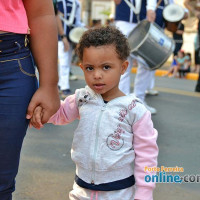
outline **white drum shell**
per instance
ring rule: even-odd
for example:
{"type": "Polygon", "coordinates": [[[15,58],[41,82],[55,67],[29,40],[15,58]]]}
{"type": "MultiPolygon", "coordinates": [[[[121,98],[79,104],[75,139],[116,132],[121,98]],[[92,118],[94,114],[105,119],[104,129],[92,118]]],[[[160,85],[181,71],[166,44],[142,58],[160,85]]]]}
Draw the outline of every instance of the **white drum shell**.
{"type": "Polygon", "coordinates": [[[163,11],[163,16],[166,21],[171,22],[177,22],[181,21],[184,17],[185,12],[183,8],[180,6],[176,4],[170,4],[166,6],[163,11]]]}
{"type": "Polygon", "coordinates": [[[143,58],[147,65],[149,70],[154,70],[161,67],[166,61],[172,53],[175,47],[174,41],[166,35],[164,33],[157,25],[146,20],[143,20],[137,25],[129,35],[128,38],[129,44],[131,49],[131,53],[139,59],[143,58]]]}
{"type": "Polygon", "coordinates": [[[84,32],[88,30],[87,28],[83,27],[76,27],[72,29],[69,34],[69,37],[71,41],[77,44],[79,41],[84,32]]]}

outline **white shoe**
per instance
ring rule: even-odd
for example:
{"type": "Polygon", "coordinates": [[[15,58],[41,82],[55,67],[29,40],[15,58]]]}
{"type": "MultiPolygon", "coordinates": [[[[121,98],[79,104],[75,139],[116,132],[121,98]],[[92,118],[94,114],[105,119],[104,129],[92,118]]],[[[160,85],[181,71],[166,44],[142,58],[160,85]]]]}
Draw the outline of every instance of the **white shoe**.
{"type": "Polygon", "coordinates": [[[157,110],[154,108],[146,104],[148,103],[144,102],[144,104],[148,111],[149,110],[153,116],[155,114],[157,113],[157,110]]]}
{"type": "Polygon", "coordinates": [[[157,90],[149,89],[151,90],[147,90],[144,92],[148,95],[154,96],[158,95],[159,92],[157,90]]]}
{"type": "Polygon", "coordinates": [[[69,78],[69,80],[78,80],[77,76],[74,75],[70,75],[69,78]]]}

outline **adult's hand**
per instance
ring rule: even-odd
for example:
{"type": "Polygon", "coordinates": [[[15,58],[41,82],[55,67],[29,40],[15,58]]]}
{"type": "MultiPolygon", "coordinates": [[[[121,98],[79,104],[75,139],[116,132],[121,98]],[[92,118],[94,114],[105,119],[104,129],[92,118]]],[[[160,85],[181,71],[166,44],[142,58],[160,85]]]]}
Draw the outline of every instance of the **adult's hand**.
{"type": "Polygon", "coordinates": [[[57,85],[56,87],[48,86],[44,86],[46,87],[39,87],[39,88],[35,93],[32,98],[27,110],[27,114],[26,118],[29,119],[32,117],[34,110],[37,106],[41,106],[42,108],[42,124],[45,124],[54,113],[58,110],[60,105],[60,101],[58,91],[57,85]]]}
{"type": "Polygon", "coordinates": [[[67,52],[68,51],[70,46],[68,41],[67,38],[68,37],[63,37],[62,42],[63,40],[64,46],[64,51],[67,52]]]}
{"type": "Polygon", "coordinates": [[[156,15],[155,11],[151,10],[147,10],[147,20],[150,22],[154,22],[156,17],[156,15]]]}

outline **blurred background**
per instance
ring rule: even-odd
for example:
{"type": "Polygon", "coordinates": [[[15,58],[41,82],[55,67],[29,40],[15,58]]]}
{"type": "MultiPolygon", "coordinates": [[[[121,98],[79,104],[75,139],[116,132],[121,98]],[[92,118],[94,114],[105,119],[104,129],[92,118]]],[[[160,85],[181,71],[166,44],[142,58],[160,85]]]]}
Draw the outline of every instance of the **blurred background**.
{"type": "MultiPolygon", "coordinates": [[[[107,22],[114,19],[115,13],[115,4],[113,0],[80,0],[82,7],[82,21],[87,25],[91,26],[93,20],[101,20],[102,25],[106,25],[107,22]]],[[[185,20],[181,21],[185,24],[185,28],[183,36],[184,42],[182,49],[186,51],[191,53],[192,57],[192,61],[194,64],[194,40],[197,29],[198,20],[194,15],[190,14],[189,18],[185,20]]],[[[183,2],[183,0],[174,0],[174,2],[184,7],[183,2]]],[[[172,33],[166,30],[165,30],[167,35],[171,37],[172,37],[172,33]]],[[[172,55],[169,59],[170,63],[172,59],[172,55]]]]}

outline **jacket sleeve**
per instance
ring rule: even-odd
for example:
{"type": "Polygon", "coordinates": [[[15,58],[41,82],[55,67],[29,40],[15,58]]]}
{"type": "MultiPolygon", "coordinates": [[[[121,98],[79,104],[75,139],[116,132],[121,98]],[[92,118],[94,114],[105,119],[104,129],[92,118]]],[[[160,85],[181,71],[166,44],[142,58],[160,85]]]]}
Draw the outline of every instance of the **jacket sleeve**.
{"type": "Polygon", "coordinates": [[[133,145],[135,152],[134,177],[135,175],[136,185],[135,199],[140,200],[153,200],[153,190],[155,187],[155,183],[151,182],[145,182],[145,176],[148,175],[152,176],[152,175],[157,173],[155,172],[151,172],[145,171],[145,167],[157,167],[158,146],[156,142],[158,134],[156,130],[153,126],[153,123],[151,119],[151,115],[149,111],[147,111],[133,126],[133,135],[134,133],[133,145]]]}
{"type": "Polygon", "coordinates": [[[61,105],[58,111],[49,119],[48,123],[52,123],[56,125],[62,125],[67,124],[73,121],[78,118],[79,118],[79,113],[78,108],[76,102],[75,94],[69,96],[63,101],[61,101],[61,105]]]}

